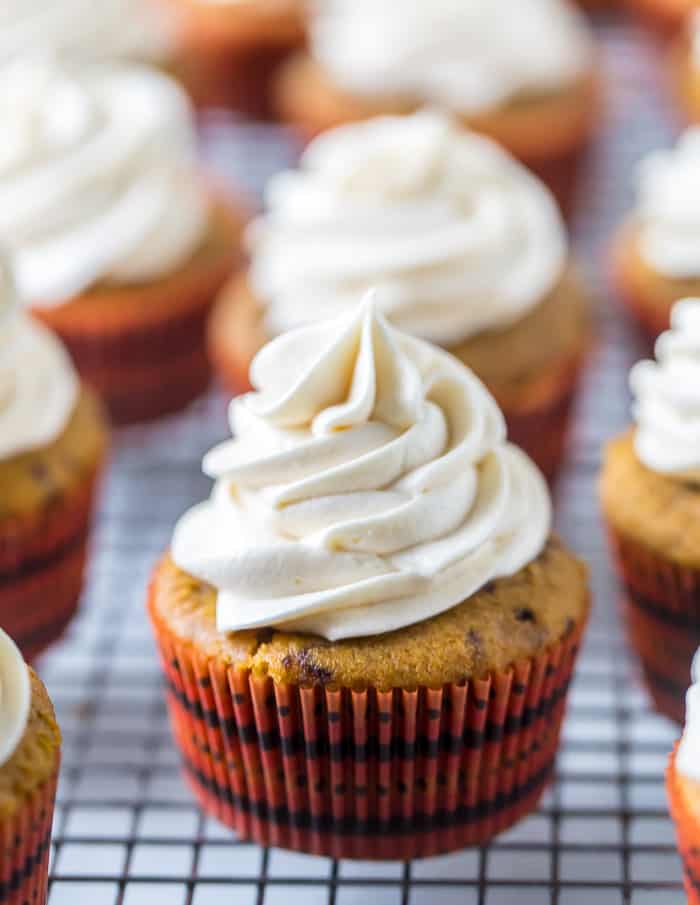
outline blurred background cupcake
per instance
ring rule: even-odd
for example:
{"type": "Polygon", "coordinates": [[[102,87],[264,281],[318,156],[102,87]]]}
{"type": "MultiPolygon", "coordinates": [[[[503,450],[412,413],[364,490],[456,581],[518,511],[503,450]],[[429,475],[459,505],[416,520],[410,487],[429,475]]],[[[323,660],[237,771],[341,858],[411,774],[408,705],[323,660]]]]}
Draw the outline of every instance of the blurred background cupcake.
{"type": "Polygon", "coordinates": [[[683,717],[683,697],[692,658],[700,643],[700,298],[679,302],[672,312],[672,330],[658,338],[655,360],[637,364],[629,377],[635,400],[633,411],[636,427],[611,442],[606,448],[601,483],[602,504],[619,572],[624,585],[625,610],[630,642],[639,656],[645,679],[658,711],[680,722],[683,717]]]}
{"type": "Polygon", "coordinates": [[[166,66],[171,65],[175,51],[175,28],[170,16],[151,0],[31,0],[4,0],[0,6],[0,66],[17,57],[40,50],[54,51],[70,59],[87,60],[130,60],[166,66]]]}
{"type": "Polygon", "coordinates": [[[207,388],[209,371],[204,344],[204,328],[211,301],[238,262],[242,215],[222,192],[210,185],[197,170],[195,134],[186,98],[175,82],[157,71],[140,65],[82,64],[44,55],[17,60],[0,71],[0,130],[4,137],[0,166],[0,240],[9,250],[21,301],[60,336],[69,349],[82,376],[101,393],[115,422],[145,419],[181,408],[207,388]]]}
{"type": "Polygon", "coordinates": [[[205,457],[205,471],[217,480],[211,499],[185,514],[153,579],[149,608],[167,679],[171,721],[188,780],[204,808],[243,835],[259,842],[341,857],[406,859],[485,842],[534,808],[552,772],[569,681],[589,609],[586,569],[551,533],[551,504],[544,478],[523,452],[506,441],[505,423],[492,396],[463,364],[438,348],[396,330],[367,302],[336,319],[293,330],[268,344],[252,363],[251,380],[257,391],[232,401],[230,426],[236,438],[216,448],[205,457]]]}
{"type": "Polygon", "coordinates": [[[68,357],[58,340],[44,327],[16,309],[6,273],[0,283],[0,587],[0,625],[13,635],[27,658],[32,658],[62,633],[76,609],[82,585],[94,489],[104,460],[107,437],[101,408],[90,391],[82,387],[68,357]]]}
{"type": "Polygon", "coordinates": [[[231,108],[255,117],[265,118],[269,115],[272,79],[280,64],[304,43],[304,0],[160,0],[163,8],[172,15],[176,25],[179,73],[191,94],[197,106],[231,108]]]}
{"type": "Polygon", "coordinates": [[[642,22],[649,26],[651,30],[664,39],[671,38],[681,33],[688,17],[698,6],[698,0],[626,0],[626,4],[629,10],[639,17],[642,22]]]}
{"type": "Polygon", "coordinates": [[[34,672],[28,668],[10,637],[0,628],[0,888],[3,905],[21,905],[46,903],[51,830],[60,759],[61,740],[52,705],[45,688],[34,672]]]}
{"type": "Polygon", "coordinates": [[[675,41],[670,54],[673,87],[683,113],[687,120],[691,122],[700,122],[700,9],[696,9],[688,15],[686,22],[682,31],[675,41]]]}
{"type": "Polygon", "coordinates": [[[565,228],[551,194],[544,185],[492,141],[457,127],[441,114],[419,113],[404,117],[385,117],[338,128],[316,139],[306,151],[299,169],[278,175],[268,184],[266,213],[249,229],[251,261],[247,275],[233,281],[218,302],[208,331],[212,357],[231,392],[248,389],[248,370],[253,356],[267,340],[291,328],[335,316],[354,307],[367,289],[377,285],[381,309],[398,327],[448,348],[484,381],[506,415],[511,440],[524,448],[551,479],[562,457],[578,377],[591,339],[587,302],[572,265],[565,228]]]}
{"type": "Polygon", "coordinates": [[[653,152],[640,165],[637,205],[619,231],[613,249],[613,272],[619,296],[647,335],[653,340],[669,326],[671,309],[677,300],[691,296],[700,296],[700,128],[691,128],[685,132],[674,149],[653,152]]]}
{"type": "Polygon", "coordinates": [[[692,685],[687,691],[685,713],[685,726],[681,740],[672,754],[666,776],[666,786],[671,811],[676,827],[679,850],[683,864],[688,905],[700,905],[700,653],[696,653],[692,669],[692,685]]]}
{"type": "Polygon", "coordinates": [[[566,211],[571,207],[578,164],[598,119],[598,94],[592,37],[584,18],[565,0],[452,0],[405,4],[400,9],[390,0],[325,0],[313,4],[310,16],[310,49],[286,65],[280,76],[276,94],[281,116],[309,137],[336,125],[381,114],[403,114],[429,103],[449,110],[467,127],[481,132],[496,140],[545,180],[566,211]]]}

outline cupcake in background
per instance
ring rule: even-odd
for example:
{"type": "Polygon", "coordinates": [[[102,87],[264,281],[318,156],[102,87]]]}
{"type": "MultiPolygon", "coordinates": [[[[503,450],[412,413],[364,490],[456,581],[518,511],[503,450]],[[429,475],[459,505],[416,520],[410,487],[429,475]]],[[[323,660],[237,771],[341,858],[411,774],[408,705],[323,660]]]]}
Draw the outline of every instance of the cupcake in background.
{"type": "Polygon", "coordinates": [[[626,4],[629,10],[638,16],[640,20],[651,28],[659,37],[666,39],[675,37],[682,31],[689,15],[698,7],[698,0],[626,0],[626,4]]]}
{"type": "Polygon", "coordinates": [[[196,170],[196,138],[187,101],[178,84],[155,70],[137,65],[76,64],[50,56],[24,58],[0,70],[0,131],[4,137],[0,160],[0,242],[9,250],[21,301],[64,340],[82,376],[101,393],[115,422],[142,420],[180,409],[205,389],[210,378],[204,343],[205,322],[212,300],[239,260],[242,214],[196,170]]]}
{"type": "Polygon", "coordinates": [[[275,97],[282,117],[308,137],[338,125],[384,114],[407,114],[427,104],[451,111],[464,126],[496,139],[547,183],[566,211],[572,205],[579,162],[598,118],[598,91],[592,35],[582,15],[565,0],[442,0],[398,6],[391,0],[317,0],[310,15],[310,49],[290,61],[280,75],[275,97]]]}
{"type": "Polygon", "coordinates": [[[589,607],[586,569],[551,533],[551,504],[544,478],[524,453],[507,442],[504,419],[486,388],[454,356],[391,327],[368,301],[336,319],[289,331],[262,349],[251,366],[252,392],[231,402],[232,439],[207,454],[204,469],[216,481],[212,497],[183,516],[151,583],[149,609],[167,680],[171,722],[189,782],[204,809],[256,842],[338,857],[407,859],[485,842],[535,808],[553,768],[566,694],[589,607]]]}
{"type": "Polygon", "coordinates": [[[6,273],[1,274],[0,287],[0,625],[14,637],[29,660],[60,635],[75,612],[82,587],[94,490],[106,452],[107,434],[101,407],[92,393],[81,385],[65,350],[46,328],[14,307],[14,298],[6,273]]]}
{"type": "Polygon", "coordinates": [[[121,60],[136,61],[166,66],[172,62],[175,49],[175,27],[171,17],[156,5],[156,0],[36,0],[4,0],[0,6],[0,65],[4,65],[11,60],[39,50],[53,51],[70,59],[91,60],[121,60]]]}
{"type": "Polygon", "coordinates": [[[280,65],[291,53],[304,44],[304,0],[160,0],[163,7],[174,19],[177,35],[179,73],[197,106],[232,108],[256,117],[269,117],[272,79],[280,65]]]}
{"type": "Polygon", "coordinates": [[[700,299],[686,299],[675,305],[671,319],[672,329],[658,338],[655,361],[639,362],[632,371],[630,381],[635,401],[633,411],[636,427],[611,442],[606,449],[600,488],[603,508],[625,595],[625,611],[631,644],[639,656],[646,682],[658,711],[680,722],[683,717],[683,696],[691,660],[700,643],[700,299]]]}
{"type": "Polygon", "coordinates": [[[9,636],[0,628],[0,887],[3,905],[43,905],[47,899],[50,841],[60,757],[61,739],[51,702],[43,685],[37,676],[25,663],[19,651],[9,636]]]}
{"type": "Polygon", "coordinates": [[[250,227],[248,241],[251,260],[247,275],[232,281],[217,304],[208,331],[212,358],[232,393],[248,389],[248,369],[255,354],[269,339],[292,328],[341,314],[356,306],[364,291],[376,285],[381,309],[396,326],[449,349],[484,381],[506,415],[511,439],[526,450],[549,477],[553,477],[562,458],[577,381],[591,337],[586,300],[573,269],[564,225],[549,190],[492,141],[454,126],[444,115],[423,112],[404,117],[384,117],[338,128],[317,138],[308,148],[298,170],[282,173],[269,181],[266,213],[250,227]]]}
{"type": "Polygon", "coordinates": [[[654,339],[669,326],[671,309],[680,298],[700,296],[700,128],[690,128],[682,135],[674,149],[653,152],[640,165],[637,205],[619,231],[613,249],[613,273],[620,298],[649,337],[654,339]]]}
{"type": "Polygon", "coordinates": [[[685,886],[689,905],[700,905],[700,653],[696,653],[691,670],[692,684],[686,695],[685,725],[681,740],[672,754],[666,774],[666,786],[671,812],[676,828],[679,849],[684,868],[685,886]]]}

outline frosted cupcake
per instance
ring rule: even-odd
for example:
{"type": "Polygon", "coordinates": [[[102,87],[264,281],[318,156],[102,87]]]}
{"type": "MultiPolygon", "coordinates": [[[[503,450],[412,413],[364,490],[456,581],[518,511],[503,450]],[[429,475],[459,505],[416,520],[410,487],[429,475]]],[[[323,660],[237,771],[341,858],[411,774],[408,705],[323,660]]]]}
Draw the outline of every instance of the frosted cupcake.
{"type": "Polygon", "coordinates": [[[403,114],[429,104],[451,111],[466,126],[492,137],[541,176],[565,208],[570,207],[576,180],[577,165],[598,118],[594,51],[588,27],[580,13],[564,0],[448,0],[397,5],[393,0],[327,0],[315,4],[311,15],[309,52],[294,59],[281,73],[276,97],[282,116],[309,137],[337,125],[382,114],[403,114]]]}
{"type": "Polygon", "coordinates": [[[666,785],[672,816],[676,825],[679,849],[683,864],[688,905],[700,905],[700,656],[696,652],[692,669],[692,685],[687,691],[685,711],[685,726],[681,740],[672,754],[666,775],[666,785]]]}
{"type": "Polygon", "coordinates": [[[0,629],[0,889],[3,905],[23,905],[46,902],[51,831],[60,758],[60,734],[47,692],[35,673],[27,667],[19,651],[7,634],[0,629]]]}
{"type": "Polygon", "coordinates": [[[637,426],[611,442],[606,450],[601,482],[602,502],[619,570],[625,589],[625,609],[632,646],[638,653],[649,690],[659,711],[679,721],[683,715],[682,702],[691,660],[700,643],[700,299],[687,299],[673,307],[671,331],[662,335],[656,345],[656,361],[644,361],[633,368],[630,381],[635,400],[633,412],[637,426]]]}
{"type": "Polygon", "coordinates": [[[337,319],[290,331],[263,348],[252,365],[251,381],[256,391],[231,402],[231,428],[236,437],[207,454],[204,470],[217,481],[211,499],[185,514],[152,581],[149,608],[167,679],[171,722],[189,782],[206,810],[255,841],[340,857],[407,859],[486,841],[534,808],[551,774],[569,681],[588,610],[586,569],[551,535],[551,505],[544,478],[523,452],[507,442],[504,419],[484,386],[455,357],[391,327],[369,302],[337,319]]]}
{"type": "Polygon", "coordinates": [[[304,0],[161,0],[162,6],[170,12],[176,23],[183,78],[198,106],[219,106],[230,107],[257,116],[267,116],[270,112],[270,97],[272,80],[282,61],[303,44],[304,32],[304,0]]]}
{"type": "Polygon", "coordinates": [[[679,299],[700,294],[700,129],[692,128],[683,133],[675,149],[655,152],[643,161],[640,168],[637,206],[620,230],[613,251],[614,275],[621,298],[647,334],[653,339],[669,326],[671,308],[679,299]]]}
{"type": "Polygon", "coordinates": [[[13,635],[27,658],[32,658],[61,634],[76,610],[82,584],[94,490],[104,458],[107,436],[101,408],[89,390],[82,388],[69,358],[57,339],[44,327],[13,307],[14,297],[5,272],[0,272],[0,625],[13,635]]]}
{"type": "Polygon", "coordinates": [[[21,301],[60,336],[70,351],[82,376],[102,394],[115,421],[139,420],[181,408],[204,390],[210,377],[204,346],[204,324],[213,298],[238,261],[241,214],[196,171],[194,130],[184,93],[167,77],[146,67],[69,64],[55,58],[39,57],[21,60],[0,71],[0,130],[4,137],[0,168],[0,242],[9,250],[21,301]]]}
{"type": "Polygon", "coordinates": [[[217,305],[209,330],[211,355],[232,392],[248,388],[248,365],[267,340],[289,329],[350,311],[367,288],[378,285],[381,310],[400,328],[447,348],[482,378],[505,413],[512,440],[526,449],[550,478],[554,475],[563,453],[571,406],[589,338],[585,297],[573,272],[565,229],[551,194],[534,176],[490,140],[458,128],[440,114],[420,113],[405,117],[386,117],[338,128],[316,139],[306,151],[299,169],[273,178],[267,189],[267,212],[249,231],[250,266],[246,277],[232,282],[217,305]]]}
{"type": "Polygon", "coordinates": [[[175,30],[170,18],[150,0],[27,0],[4,0],[0,6],[0,64],[4,65],[13,58],[40,50],[53,51],[72,59],[95,60],[130,60],[162,65],[171,62],[175,47],[175,30]]]}

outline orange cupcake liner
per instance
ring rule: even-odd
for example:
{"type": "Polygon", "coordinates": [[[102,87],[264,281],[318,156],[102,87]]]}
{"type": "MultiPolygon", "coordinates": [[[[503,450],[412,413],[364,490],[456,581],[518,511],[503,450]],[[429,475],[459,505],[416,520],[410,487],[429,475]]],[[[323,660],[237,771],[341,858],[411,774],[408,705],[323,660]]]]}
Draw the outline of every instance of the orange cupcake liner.
{"type": "Polygon", "coordinates": [[[538,656],[485,678],[436,688],[380,690],[284,685],[208,657],[174,634],[157,612],[151,591],[149,609],[166,681],[169,715],[187,781],[203,809],[242,836],[258,843],[340,858],[407,859],[482,844],[534,810],[552,775],[567,693],[583,627],[573,628],[566,638],[538,656]]]}
{"type": "Polygon", "coordinates": [[[50,844],[58,770],[58,758],[55,775],[36,790],[11,818],[0,819],[0,905],[44,905],[47,899],[50,844]]]}
{"type": "Polygon", "coordinates": [[[686,807],[681,793],[679,776],[676,770],[676,760],[678,748],[677,743],[672,753],[666,772],[666,788],[671,813],[676,829],[679,852],[683,863],[685,888],[688,899],[688,905],[700,905],[700,827],[697,821],[686,807]]]}
{"type": "Polygon", "coordinates": [[[625,537],[609,524],[608,529],[618,569],[625,586],[623,605],[629,641],[639,657],[645,682],[657,711],[680,723],[684,719],[685,694],[689,681],[692,659],[700,644],[700,570],[680,566],[666,560],[639,544],[625,537]]]}

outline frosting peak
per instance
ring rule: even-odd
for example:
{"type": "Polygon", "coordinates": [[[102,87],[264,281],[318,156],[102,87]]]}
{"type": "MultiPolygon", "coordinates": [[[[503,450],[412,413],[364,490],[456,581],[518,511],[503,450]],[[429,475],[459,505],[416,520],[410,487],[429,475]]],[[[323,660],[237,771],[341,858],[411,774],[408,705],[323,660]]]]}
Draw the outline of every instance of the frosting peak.
{"type": "Polygon", "coordinates": [[[674,279],[694,278],[700,276],[700,211],[698,203],[700,196],[700,127],[692,127],[682,135],[675,148],[654,152],[641,163],[639,181],[639,197],[637,215],[640,226],[640,249],[643,256],[658,272],[674,279]]]}
{"type": "Polygon", "coordinates": [[[377,286],[382,310],[398,328],[443,345],[453,345],[481,331],[511,324],[540,302],[561,277],[567,258],[566,232],[554,200],[545,186],[490,140],[463,131],[439,113],[423,112],[405,117],[384,117],[339,128],[316,139],[307,149],[299,169],[281,174],[269,182],[266,214],[254,223],[248,234],[252,257],[250,280],[255,295],[267,306],[267,327],[274,335],[300,325],[336,316],[353,308],[364,290],[377,286]]]}
{"type": "Polygon", "coordinates": [[[10,637],[0,628],[0,768],[4,765],[14,753],[25,732],[30,712],[31,700],[31,686],[28,669],[18,649],[10,637]]]}
{"type": "Polygon", "coordinates": [[[311,52],[339,85],[355,93],[373,96],[400,96],[418,103],[431,102],[460,113],[474,114],[506,103],[518,95],[561,90],[583,75],[591,67],[592,43],[584,18],[565,0],[513,0],[496,3],[491,0],[431,0],[427,2],[400,3],[395,0],[316,0],[311,23],[311,52]]]}
{"type": "Polygon", "coordinates": [[[684,730],[677,754],[676,761],[676,767],[681,774],[700,783],[700,650],[695,655],[691,669],[691,679],[692,683],[686,694],[686,709],[684,730]]]}
{"type": "Polygon", "coordinates": [[[147,282],[170,273],[193,253],[206,227],[206,202],[194,177],[195,135],[186,98],[176,83],[148,67],[64,63],[49,55],[18,60],[0,71],[0,131],[4,137],[0,151],[0,240],[11,254],[20,297],[31,304],[50,305],[79,294],[101,280],[122,283],[147,282]]]}
{"type": "Polygon", "coordinates": [[[493,578],[515,572],[538,555],[548,536],[551,516],[548,492],[540,473],[523,453],[506,443],[503,417],[483,385],[452,356],[393,329],[369,302],[348,316],[287,333],[263,348],[253,363],[250,378],[257,391],[231,402],[231,428],[236,437],[207,454],[203,468],[217,482],[210,500],[191,510],[178,522],[171,549],[176,564],[218,588],[217,619],[221,631],[270,626],[319,634],[333,640],[390,631],[427,618],[461,602],[493,578]]]}
{"type": "Polygon", "coordinates": [[[700,482],[700,299],[687,299],[675,304],[671,317],[671,330],[661,335],[656,344],[656,361],[642,361],[633,368],[630,377],[631,390],[636,399],[633,412],[637,423],[635,446],[639,459],[651,469],[682,481],[700,482]]]}

